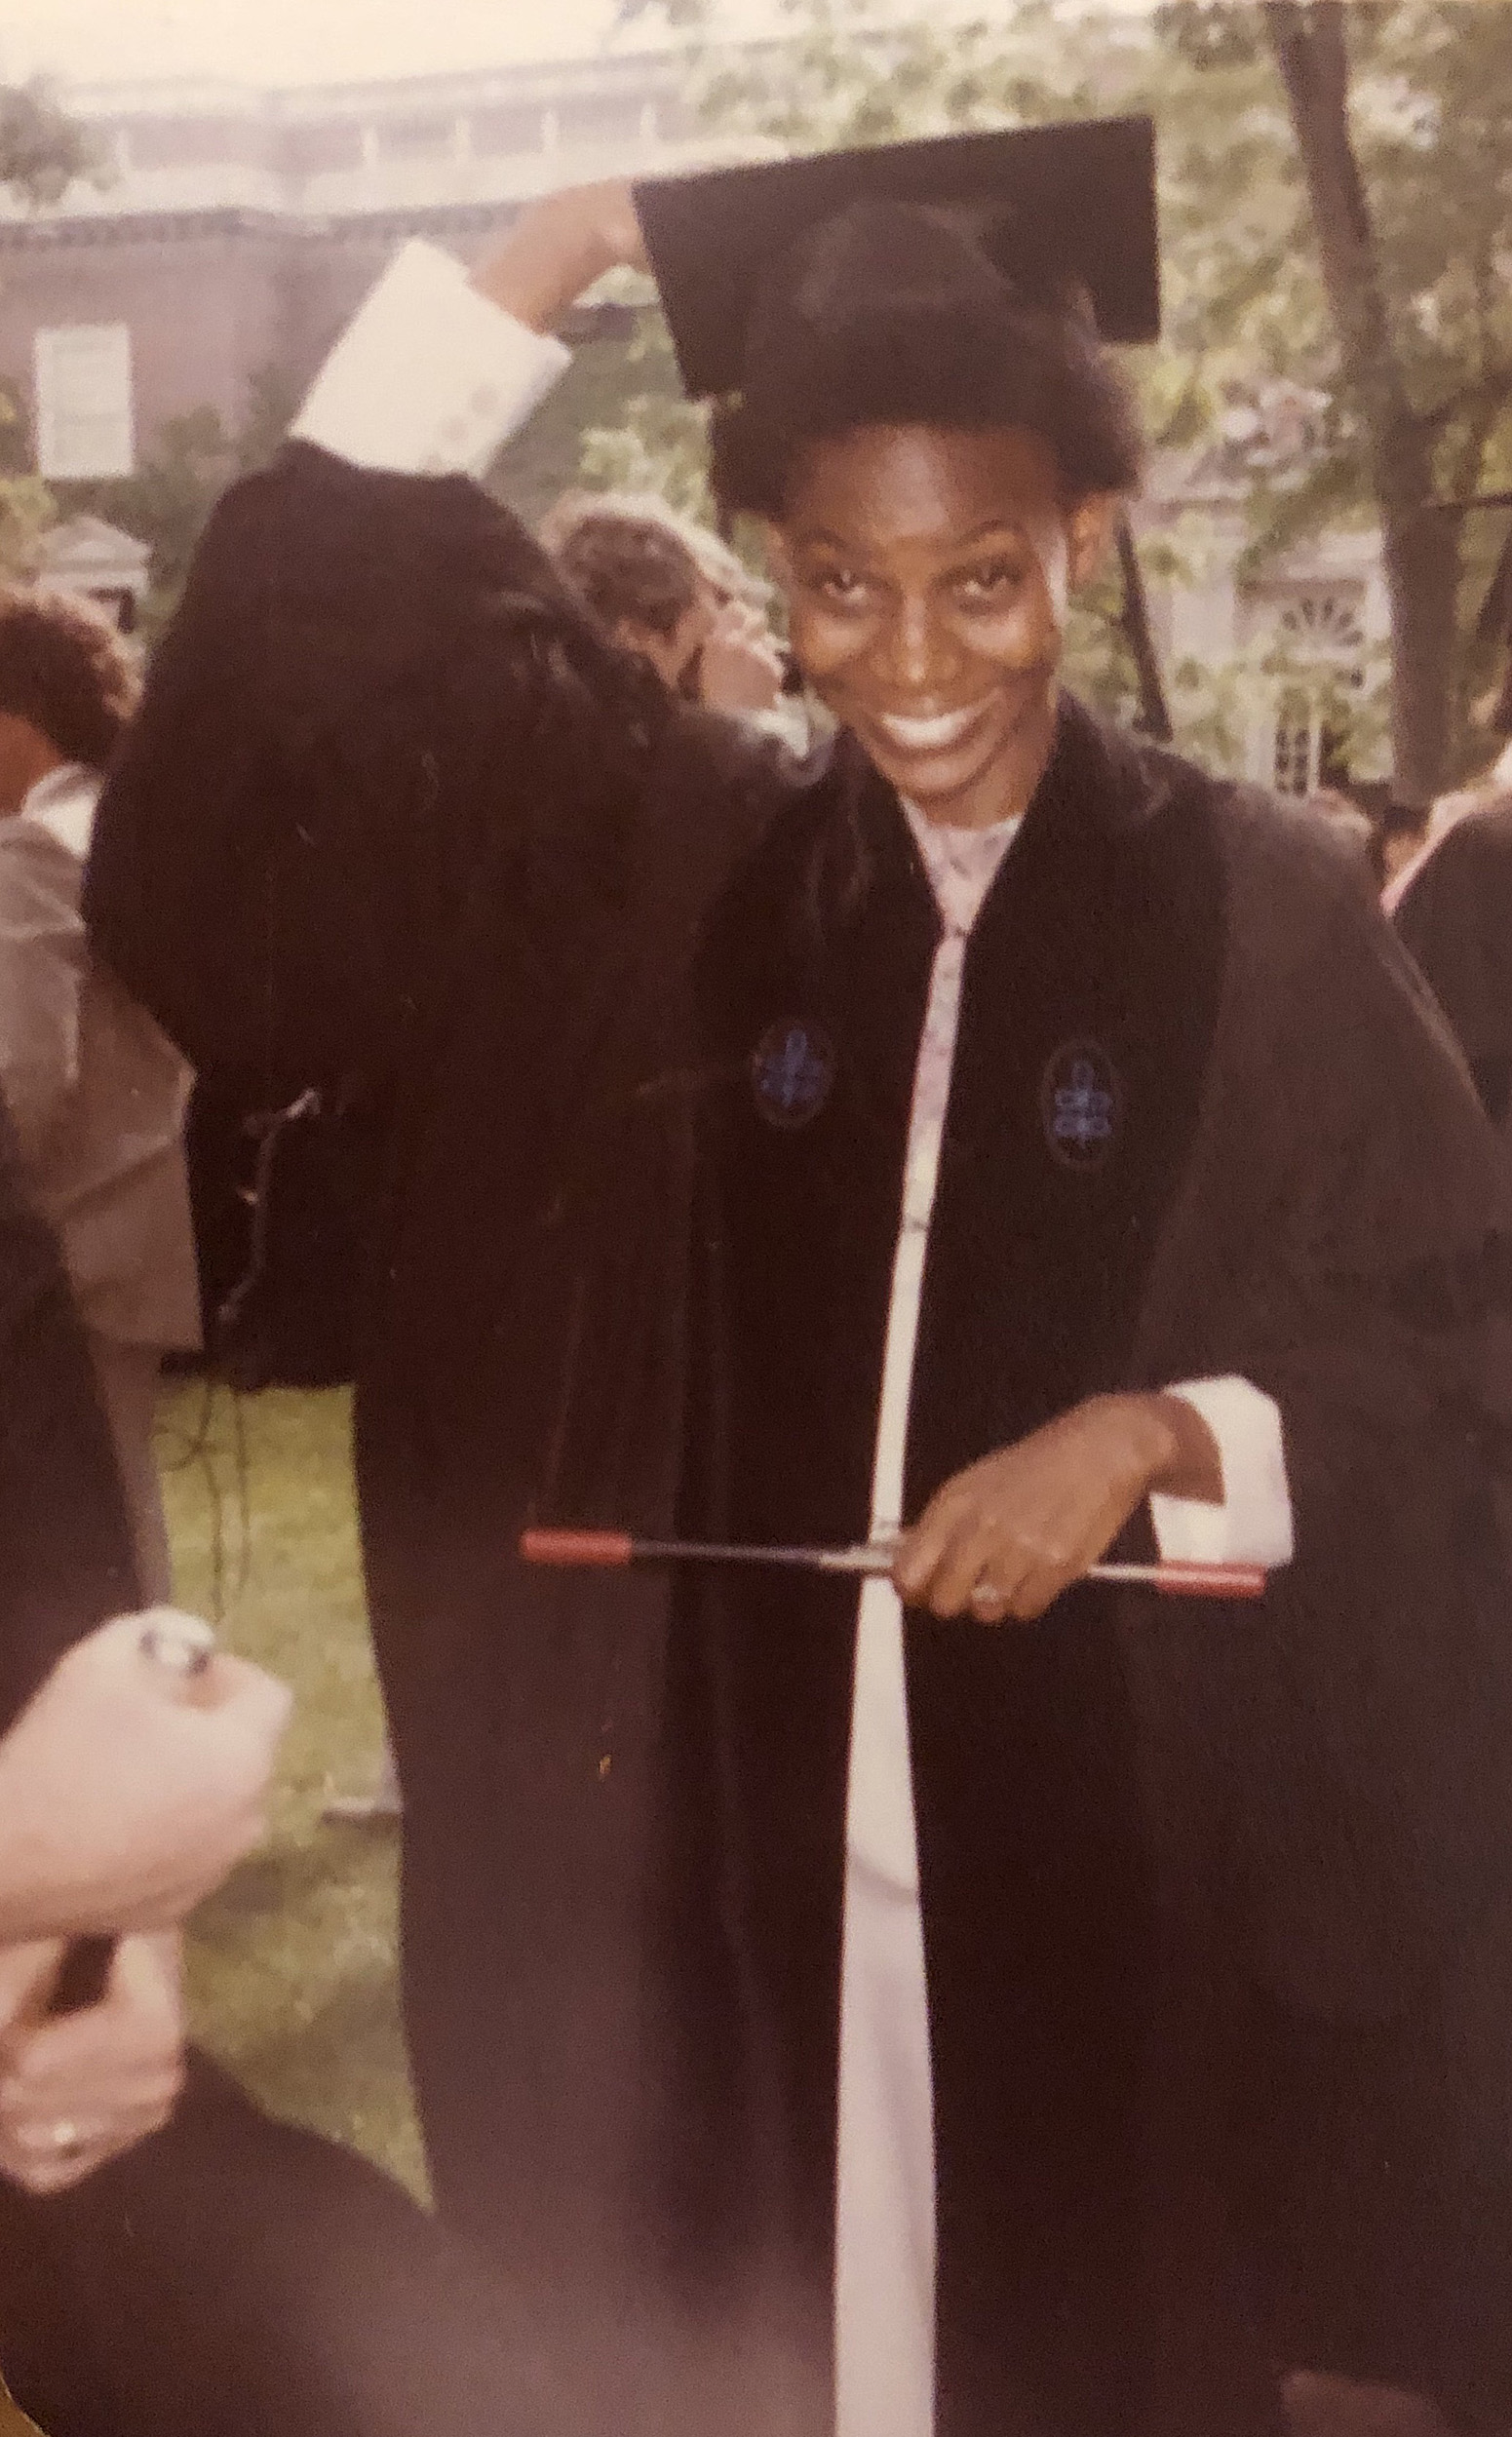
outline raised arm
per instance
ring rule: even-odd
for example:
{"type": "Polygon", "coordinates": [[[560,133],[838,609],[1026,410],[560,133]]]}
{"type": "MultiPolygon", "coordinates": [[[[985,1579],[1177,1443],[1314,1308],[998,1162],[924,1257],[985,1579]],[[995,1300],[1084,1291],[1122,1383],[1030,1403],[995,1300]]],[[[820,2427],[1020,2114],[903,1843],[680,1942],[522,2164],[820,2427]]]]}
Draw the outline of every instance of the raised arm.
{"type": "Polygon", "coordinates": [[[331,353],[276,465],[227,493],[203,538],[180,609],[154,662],[143,706],[101,802],[85,899],[91,930],[123,978],[198,1064],[242,1070],[274,1093],[391,1062],[466,887],[482,791],[518,791],[524,760],[517,674],[530,655],[510,655],[508,639],[532,622],[570,619],[551,571],[527,534],[472,481],[565,366],[566,352],[542,331],[581,285],[639,241],[623,187],[553,197],[524,216],[470,282],[460,265],[429,246],[407,246],[331,353]]]}

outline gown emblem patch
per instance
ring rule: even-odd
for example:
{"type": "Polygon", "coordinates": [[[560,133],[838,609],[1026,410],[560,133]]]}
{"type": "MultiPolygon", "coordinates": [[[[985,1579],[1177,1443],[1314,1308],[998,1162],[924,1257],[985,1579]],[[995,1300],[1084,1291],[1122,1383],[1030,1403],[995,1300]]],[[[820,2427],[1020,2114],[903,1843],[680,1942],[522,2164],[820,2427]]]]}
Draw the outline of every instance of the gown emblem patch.
{"type": "Polygon", "coordinates": [[[1041,1116],[1047,1146],[1060,1164],[1076,1172],[1092,1172],[1104,1166],[1115,1147],[1121,1122],[1123,1096],[1118,1074],[1107,1053],[1095,1041],[1077,1040],[1057,1048],[1045,1066],[1040,1093],[1041,1116]]]}
{"type": "Polygon", "coordinates": [[[823,1028],[809,1020],[787,1019],[768,1026],[751,1056],[750,1070],[758,1111],[767,1122],[782,1130],[795,1131],[816,1118],[830,1098],[837,1064],[834,1047],[823,1028]]]}

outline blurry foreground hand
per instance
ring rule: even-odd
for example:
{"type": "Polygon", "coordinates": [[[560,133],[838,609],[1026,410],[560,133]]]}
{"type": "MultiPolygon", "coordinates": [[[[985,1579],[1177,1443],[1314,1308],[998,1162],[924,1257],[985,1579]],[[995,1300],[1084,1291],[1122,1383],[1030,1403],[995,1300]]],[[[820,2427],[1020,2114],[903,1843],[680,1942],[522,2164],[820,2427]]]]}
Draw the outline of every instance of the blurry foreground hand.
{"type": "Polygon", "coordinates": [[[80,2012],[50,2019],[45,2011],[63,1950],[58,1941],[40,1941],[0,1951],[0,2173],[37,2195],[63,2190],[168,2122],[181,2084],[184,2035],[178,1934],[173,1931],[124,1938],[116,1949],[101,2001],[80,2012]]]}
{"type": "Polygon", "coordinates": [[[67,1652],[0,1744],[0,1942],[159,1927],[179,1921],[261,1839],[266,1791],[291,1700],[288,1688],[248,1662],[220,1653],[194,1677],[178,1676],[143,1650],[146,1628],[204,1630],[162,1609],[106,1624],[67,1652]]]}

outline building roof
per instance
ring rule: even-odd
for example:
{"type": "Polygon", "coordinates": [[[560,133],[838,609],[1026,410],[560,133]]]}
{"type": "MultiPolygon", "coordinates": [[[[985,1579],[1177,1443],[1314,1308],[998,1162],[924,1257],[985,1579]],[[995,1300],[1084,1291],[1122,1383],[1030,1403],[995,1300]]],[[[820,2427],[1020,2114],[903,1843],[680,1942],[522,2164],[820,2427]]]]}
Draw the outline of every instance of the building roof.
{"type": "Polygon", "coordinates": [[[0,189],[0,226],[39,236],[76,224],[227,213],[307,222],[463,207],[497,208],[581,179],[664,173],[710,157],[709,132],[697,130],[685,100],[686,65],[676,53],[640,53],[498,70],[279,91],[186,79],[136,85],[64,86],[58,98],[95,137],[100,164],[96,175],[74,180],[58,203],[39,207],[0,189]]]}

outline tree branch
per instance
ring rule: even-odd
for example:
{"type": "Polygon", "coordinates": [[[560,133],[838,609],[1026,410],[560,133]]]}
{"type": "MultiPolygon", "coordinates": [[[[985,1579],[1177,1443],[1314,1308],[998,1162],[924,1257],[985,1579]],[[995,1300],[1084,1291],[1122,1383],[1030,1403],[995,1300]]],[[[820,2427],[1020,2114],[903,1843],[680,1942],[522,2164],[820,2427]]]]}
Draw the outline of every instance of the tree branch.
{"type": "Polygon", "coordinates": [[[1434,495],[1433,432],[1412,406],[1388,317],[1377,240],[1351,135],[1343,0],[1263,0],[1265,30],[1283,84],[1310,200],[1324,281],[1347,387],[1360,414],[1381,523],[1384,568],[1391,608],[1394,783],[1401,800],[1426,802],[1440,784],[1448,743],[1459,548],[1456,521],[1421,514],[1434,495]]]}

